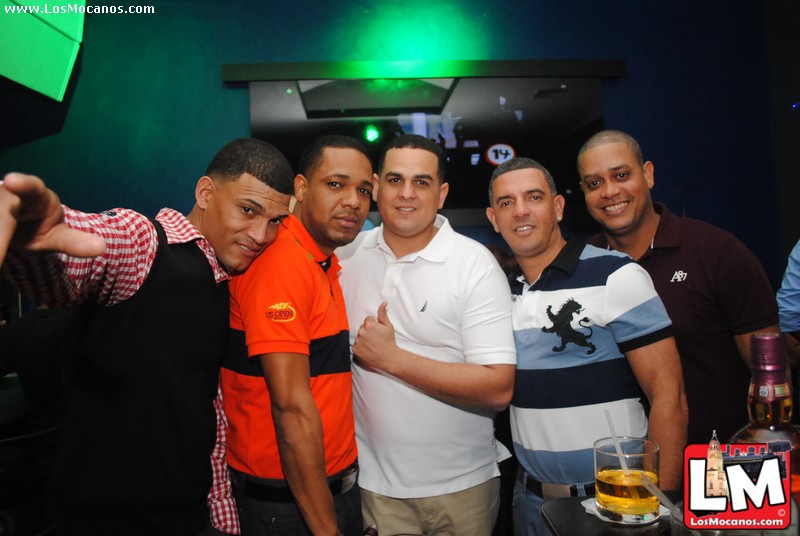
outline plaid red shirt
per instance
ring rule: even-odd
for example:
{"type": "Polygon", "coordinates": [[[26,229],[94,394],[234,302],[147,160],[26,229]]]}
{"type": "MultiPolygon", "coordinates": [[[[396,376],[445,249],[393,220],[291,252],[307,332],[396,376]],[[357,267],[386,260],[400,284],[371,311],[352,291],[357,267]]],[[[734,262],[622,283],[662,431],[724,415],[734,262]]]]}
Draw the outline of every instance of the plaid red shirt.
{"type": "MultiPolygon", "coordinates": [[[[122,302],[133,295],[140,287],[148,275],[154,260],[158,243],[155,228],[147,217],[128,209],[116,209],[96,214],[83,213],[64,207],[65,221],[70,227],[101,236],[105,240],[107,248],[105,255],[86,259],[71,257],[61,253],[19,255],[10,249],[2,274],[17,284],[20,292],[50,306],[67,306],[88,301],[107,306],[122,302]]],[[[155,217],[164,228],[169,244],[195,241],[208,259],[218,283],[231,278],[218,262],[212,247],[192,224],[180,212],[164,208],[155,217]]]]}
{"type": "MultiPolygon", "coordinates": [[[[132,210],[119,208],[96,214],[85,213],[64,207],[65,221],[70,227],[102,236],[107,246],[105,254],[96,258],[81,259],[57,253],[19,255],[10,249],[1,274],[16,284],[21,293],[53,307],[62,307],[89,301],[104,306],[114,305],[128,299],[139,289],[149,273],[156,255],[158,241],[155,228],[148,218],[132,210]]],[[[213,482],[208,498],[212,524],[219,530],[229,534],[240,534],[239,523],[235,502],[232,496],[224,449],[226,420],[218,398],[214,405],[217,418],[217,440],[211,455],[213,482]]],[[[218,261],[210,244],[186,217],[173,209],[163,208],[155,218],[163,227],[169,244],[195,242],[205,255],[211,266],[217,283],[231,279],[218,261]]]]}
{"type": "Polygon", "coordinates": [[[208,497],[208,502],[214,527],[228,534],[240,534],[240,528],[237,507],[232,492],[229,472],[226,457],[226,447],[225,449],[227,420],[223,410],[221,390],[218,386],[217,396],[214,402],[214,406],[217,417],[217,430],[216,441],[211,456],[213,481],[208,497]]]}

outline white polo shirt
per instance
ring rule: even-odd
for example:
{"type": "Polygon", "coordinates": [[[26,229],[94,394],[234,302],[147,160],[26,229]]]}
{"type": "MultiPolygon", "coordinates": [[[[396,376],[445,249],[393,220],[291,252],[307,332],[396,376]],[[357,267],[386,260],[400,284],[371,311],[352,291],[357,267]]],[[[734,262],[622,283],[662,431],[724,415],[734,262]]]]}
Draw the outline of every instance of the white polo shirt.
{"type": "MultiPolygon", "coordinates": [[[[383,226],[361,233],[353,243],[336,251],[342,265],[341,280],[349,318],[351,345],[366,315],[376,315],[380,302],[388,301],[388,315],[395,329],[397,345],[404,349],[437,361],[486,365],[517,363],[512,329],[510,289],[505,276],[491,252],[481,244],[454,231],[445,217],[437,215],[435,225],[440,229],[430,243],[421,251],[396,259],[383,239],[383,226]]],[[[496,444],[493,424],[494,412],[462,408],[437,400],[386,374],[368,371],[353,364],[354,404],[360,468],[359,483],[366,490],[396,498],[431,497],[462,490],[482,483],[499,474],[497,466],[498,456],[507,456],[506,448],[496,444]]]]}

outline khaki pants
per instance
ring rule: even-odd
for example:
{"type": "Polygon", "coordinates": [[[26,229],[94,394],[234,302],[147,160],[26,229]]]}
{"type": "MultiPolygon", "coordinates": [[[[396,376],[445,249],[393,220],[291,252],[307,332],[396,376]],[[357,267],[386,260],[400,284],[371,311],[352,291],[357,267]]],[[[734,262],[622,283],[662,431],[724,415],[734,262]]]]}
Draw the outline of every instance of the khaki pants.
{"type": "Polygon", "coordinates": [[[376,524],[380,536],[490,536],[498,516],[500,480],[498,476],[484,483],[465,490],[439,496],[409,499],[395,499],[361,489],[362,501],[362,508],[365,526],[376,524]]]}

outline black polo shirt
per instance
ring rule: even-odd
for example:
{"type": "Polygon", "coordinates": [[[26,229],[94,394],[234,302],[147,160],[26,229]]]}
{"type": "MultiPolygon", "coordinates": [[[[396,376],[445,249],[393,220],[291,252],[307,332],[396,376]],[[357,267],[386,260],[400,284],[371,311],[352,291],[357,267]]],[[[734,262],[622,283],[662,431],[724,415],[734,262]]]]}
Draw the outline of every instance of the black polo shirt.
{"type": "MultiPolygon", "coordinates": [[[[652,246],[637,262],[648,272],[672,320],[678,349],[680,354],[689,409],[689,443],[707,443],[715,429],[721,441],[725,441],[748,422],[746,399],[750,375],[735,346],[734,335],[756,331],[778,323],[777,306],[772,288],[760,262],[748,248],[732,234],[704,222],[674,215],[662,203],[654,203],[655,210],[661,217],[652,246]]],[[[609,247],[604,235],[596,235],[587,242],[602,247],[609,247]]]]}

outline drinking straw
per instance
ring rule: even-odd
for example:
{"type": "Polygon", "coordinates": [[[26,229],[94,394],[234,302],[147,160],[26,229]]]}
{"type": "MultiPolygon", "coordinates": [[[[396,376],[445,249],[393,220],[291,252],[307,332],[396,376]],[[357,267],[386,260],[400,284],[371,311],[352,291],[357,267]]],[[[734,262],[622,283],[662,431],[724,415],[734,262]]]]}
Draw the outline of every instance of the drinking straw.
{"type": "Polygon", "coordinates": [[[619,456],[620,462],[623,472],[626,477],[630,476],[630,474],[624,454],[623,454],[619,438],[616,433],[611,414],[609,410],[605,409],[604,411],[615,447],[616,451],[619,456]]]}
{"type": "MultiPolygon", "coordinates": [[[[641,482],[645,488],[658,498],[661,504],[663,504],[669,511],[671,516],[681,524],[684,524],[683,517],[681,511],[654,483],[644,472],[641,477],[641,482]]],[[[700,536],[700,533],[693,529],[689,529],[691,534],[694,536],[700,536]]]]}
{"type": "MultiPolygon", "coordinates": [[[[617,453],[619,458],[624,477],[630,477],[631,474],[628,468],[626,459],[623,453],[619,439],[619,437],[616,433],[611,414],[609,410],[605,409],[605,414],[615,447],[617,453]]],[[[640,498],[635,486],[631,486],[630,491],[633,499],[638,499],[640,498]]]]}

